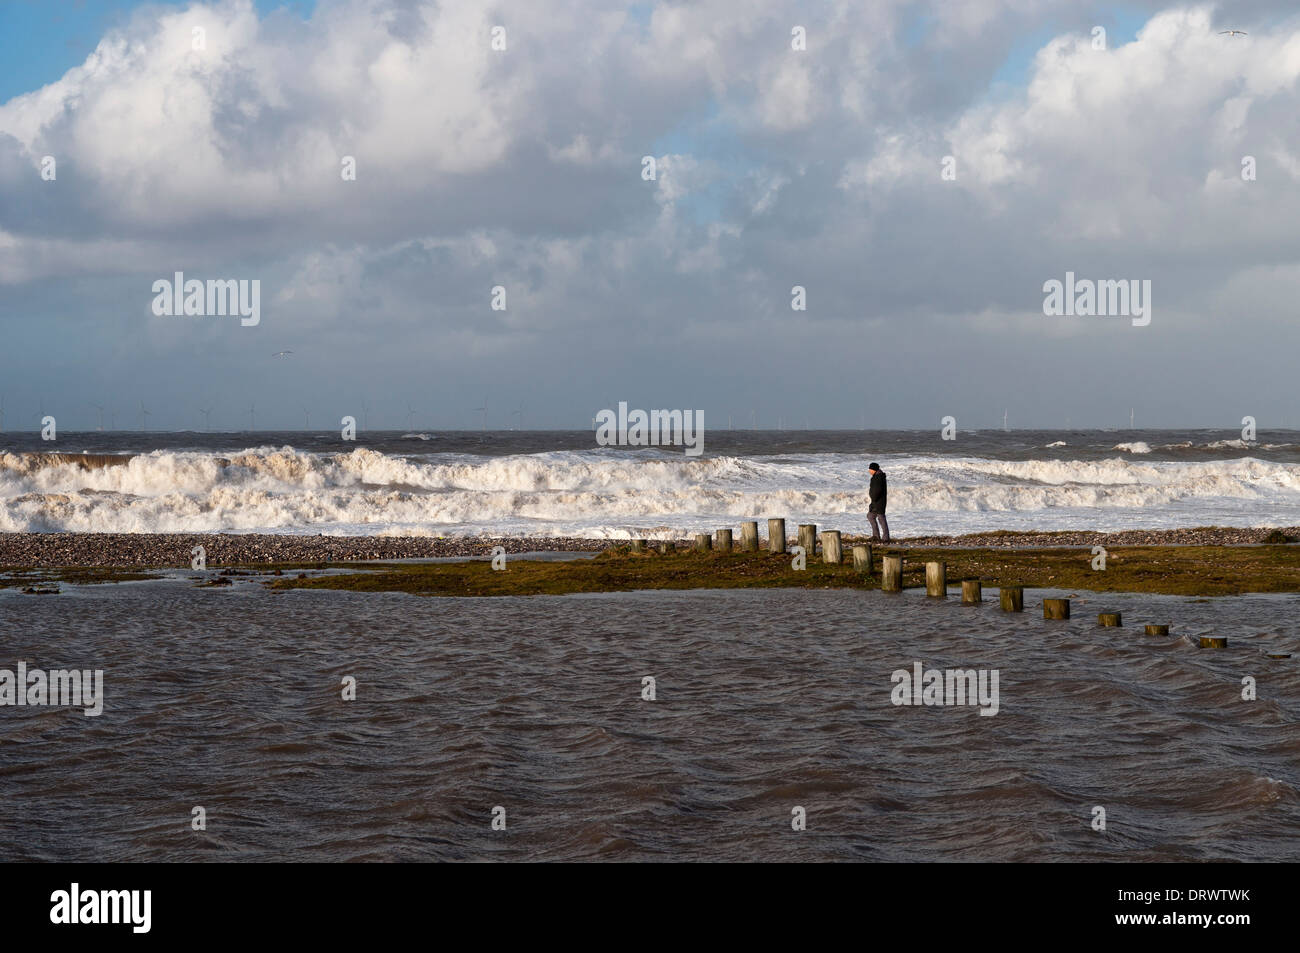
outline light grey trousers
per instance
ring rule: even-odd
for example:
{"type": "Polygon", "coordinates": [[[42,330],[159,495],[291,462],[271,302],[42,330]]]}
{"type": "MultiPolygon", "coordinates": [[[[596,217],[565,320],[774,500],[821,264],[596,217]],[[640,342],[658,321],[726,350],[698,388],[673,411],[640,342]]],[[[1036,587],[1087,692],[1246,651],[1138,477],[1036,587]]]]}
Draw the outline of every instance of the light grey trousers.
{"type": "Polygon", "coordinates": [[[888,524],[884,513],[869,512],[868,516],[872,529],[872,536],[873,540],[882,540],[886,542],[890,540],[888,524]]]}

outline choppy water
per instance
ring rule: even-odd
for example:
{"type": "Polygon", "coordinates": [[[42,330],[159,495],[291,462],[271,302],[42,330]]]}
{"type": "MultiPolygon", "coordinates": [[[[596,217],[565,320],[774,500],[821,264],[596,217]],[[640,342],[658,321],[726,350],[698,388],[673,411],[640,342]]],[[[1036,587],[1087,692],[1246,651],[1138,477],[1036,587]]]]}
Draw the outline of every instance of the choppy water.
{"type": "Polygon", "coordinates": [[[936,431],[761,432],[709,430],[701,457],[666,448],[598,447],[593,432],[365,433],[347,443],[336,433],[179,434],[125,433],[67,434],[50,443],[33,434],[0,434],[0,532],[252,532],[353,534],[629,537],[675,538],[708,528],[774,516],[861,533],[871,530],[865,516],[869,462],[880,462],[890,477],[890,523],[895,536],[1012,530],[1111,530],[1219,525],[1300,526],[1300,433],[1262,430],[1252,442],[1236,431],[966,431],[947,441],[936,431]],[[81,455],[84,467],[51,453],[81,455]]]}
{"type": "Polygon", "coordinates": [[[98,719],[64,709],[0,708],[0,860],[564,860],[1300,860],[1300,657],[1269,661],[1259,652],[1297,649],[1300,598],[1259,596],[1214,600],[1078,593],[1071,622],[1043,622],[1037,592],[1027,594],[1025,614],[875,591],[701,591],[464,600],[326,592],[271,593],[244,579],[229,590],[198,590],[179,580],[74,588],[43,598],[0,589],[0,666],[104,668],[106,704],[98,719]],[[917,661],[928,667],[998,669],[1001,711],[987,718],[974,708],[894,706],[890,675],[917,661]],[[1199,650],[1187,638],[1208,632],[1230,637],[1227,651],[1199,650]],[[1127,628],[1101,631],[1094,619],[1102,609],[1121,609],[1127,628]],[[1140,634],[1148,620],[1173,624],[1169,639],[1140,634]],[[356,676],[358,700],[340,701],[340,679],[356,676]],[[189,830],[194,805],[207,809],[207,833],[189,830]],[[1258,679],[1258,701],[1240,699],[1244,675],[1258,679]],[[491,831],[491,808],[505,807],[507,831],[491,831]],[[1093,806],[1107,810],[1107,832],[1092,831],[1093,806]],[[655,702],[639,698],[647,674],[658,680],[655,702]],[[790,829],[795,805],[807,810],[807,831],[790,829]]]}

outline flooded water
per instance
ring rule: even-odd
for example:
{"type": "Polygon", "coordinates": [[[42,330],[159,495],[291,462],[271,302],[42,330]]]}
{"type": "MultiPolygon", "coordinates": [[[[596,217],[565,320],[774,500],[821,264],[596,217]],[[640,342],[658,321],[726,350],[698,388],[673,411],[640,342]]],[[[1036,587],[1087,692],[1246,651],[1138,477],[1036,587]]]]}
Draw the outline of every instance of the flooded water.
{"type": "Polygon", "coordinates": [[[1044,622],[1039,591],[1027,593],[1024,614],[1002,614],[990,589],[983,607],[875,591],[699,591],[466,600],[305,591],[274,594],[243,578],[228,590],[197,590],[182,576],[154,582],[64,588],[56,597],[0,590],[0,667],[104,669],[103,714],[58,707],[0,707],[0,860],[969,860],[1300,860],[1299,598],[1258,596],[1217,600],[1077,593],[1069,622],[1044,622]],[[894,705],[891,672],[927,668],[998,670],[998,708],[894,705]],[[1225,650],[1196,649],[1195,635],[1227,635],[1225,650]],[[1098,628],[1101,610],[1123,611],[1124,629],[1098,628]],[[1170,637],[1146,637],[1144,622],[1169,623],[1170,637]],[[1244,676],[1256,679],[1258,700],[1242,700],[1244,676]],[[195,806],[206,810],[207,831],[190,829],[195,806]],[[356,700],[340,698],[344,677],[356,677],[356,700]],[[655,678],[655,700],[642,699],[644,677],[655,678]],[[495,807],[504,808],[505,830],[492,829],[495,807]],[[1105,809],[1105,831],[1093,830],[1097,807],[1105,809]],[[802,807],[807,829],[791,828],[802,807]]]}

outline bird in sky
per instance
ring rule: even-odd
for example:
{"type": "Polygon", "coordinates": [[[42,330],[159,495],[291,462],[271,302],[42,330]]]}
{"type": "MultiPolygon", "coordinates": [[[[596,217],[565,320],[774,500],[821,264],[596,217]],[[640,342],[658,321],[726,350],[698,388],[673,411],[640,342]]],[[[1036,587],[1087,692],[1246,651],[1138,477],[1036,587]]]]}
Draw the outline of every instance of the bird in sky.
{"type": "Polygon", "coordinates": [[[283,350],[273,354],[272,357],[279,358],[284,357],[288,355],[294,353],[290,350],[283,350]]]}
{"type": "Polygon", "coordinates": [[[1230,30],[1220,31],[1219,35],[1227,35],[1231,36],[1240,35],[1244,36],[1249,35],[1244,31],[1232,29],[1230,30]]]}

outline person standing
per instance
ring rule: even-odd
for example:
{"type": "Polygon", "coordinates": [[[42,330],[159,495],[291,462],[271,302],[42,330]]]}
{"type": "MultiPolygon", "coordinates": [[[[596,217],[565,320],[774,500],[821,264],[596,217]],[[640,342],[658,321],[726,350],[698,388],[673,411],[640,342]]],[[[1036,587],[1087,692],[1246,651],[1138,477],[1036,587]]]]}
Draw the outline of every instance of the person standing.
{"type": "Polygon", "coordinates": [[[887,501],[887,475],[880,469],[878,464],[873,462],[869,466],[869,472],[872,474],[869,487],[869,496],[870,502],[868,516],[872,529],[872,541],[890,543],[889,527],[885,516],[887,501]]]}

